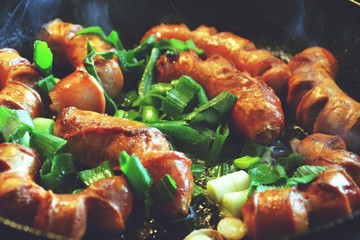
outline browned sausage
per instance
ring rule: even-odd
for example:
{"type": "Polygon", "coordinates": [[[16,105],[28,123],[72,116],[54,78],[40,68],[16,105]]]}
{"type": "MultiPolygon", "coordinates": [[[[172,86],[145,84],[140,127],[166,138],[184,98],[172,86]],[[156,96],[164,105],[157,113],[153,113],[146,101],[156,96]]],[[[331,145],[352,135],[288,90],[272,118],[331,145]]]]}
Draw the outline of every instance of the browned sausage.
{"type": "Polygon", "coordinates": [[[90,221],[93,227],[100,231],[115,232],[120,232],[125,230],[125,222],[132,211],[133,199],[130,187],[123,176],[115,176],[101,180],[88,187],[82,192],[75,194],[55,194],[51,191],[46,191],[34,182],[35,176],[40,167],[40,161],[37,154],[32,150],[16,144],[0,144],[0,215],[18,222],[33,226],[37,229],[58,234],[72,238],[80,239],[83,236],[90,221]]]}
{"type": "Polygon", "coordinates": [[[344,168],[347,172],[357,184],[360,187],[360,157],[352,152],[346,151],[346,147],[344,142],[341,137],[317,133],[318,134],[313,134],[300,141],[295,150],[304,157],[308,165],[329,166],[338,166],[344,168]]]}
{"type": "Polygon", "coordinates": [[[282,92],[286,86],[290,73],[289,69],[284,62],[273,56],[271,52],[264,50],[256,49],[255,45],[250,41],[246,39],[229,32],[222,32],[218,33],[216,29],[212,27],[207,27],[203,25],[192,31],[185,24],[173,25],[161,24],[152,28],[144,35],[143,40],[153,33],[159,41],[161,38],[172,39],[172,38],[185,41],[191,39],[194,41],[197,46],[205,51],[206,56],[211,56],[217,54],[221,55],[234,63],[237,69],[248,72],[253,77],[259,78],[272,88],[278,93],[282,92]]]}
{"type": "Polygon", "coordinates": [[[16,50],[6,48],[0,50],[0,105],[13,109],[21,109],[26,111],[33,117],[41,116],[43,112],[43,106],[41,97],[35,89],[37,89],[37,82],[42,78],[35,67],[30,62],[24,58],[22,58],[16,50]]]}
{"type": "Polygon", "coordinates": [[[336,74],[337,66],[335,57],[328,50],[318,47],[313,47],[305,50],[291,59],[289,66],[293,74],[289,80],[289,90],[287,99],[289,104],[296,112],[296,120],[309,131],[341,136],[346,143],[349,150],[358,152],[360,148],[360,103],[351,98],[340,89],[335,83],[334,78],[336,74]]]}
{"type": "Polygon", "coordinates": [[[137,123],[126,119],[117,118],[106,115],[88,111],[79,110],[72,107],[63,110],[55,122],[54,131],[55,134],[68,140],[67,151],[73,153],[76,161],[80,162],[86,166],[96,166],[105,159],[109,161],[114,166],[118,165],[120,152],[124,150],[129,154],[136,154],[149,171],[154,181],[154,186],[167,173],[174,178],[178,186],[175,198],[169,202],[160,206],[160,210],[169,215],[183,214],[187,214],[191,200],[191,196],[193,189],[193,178],[190,167],[191,162],[184,154],[170,150],[170,146],[162,133],[158,130],[147,126],[141,123],[137,123]]]}
{"type": "Polygon", "coordinates": [[[289,236],[305,232],[308,228],[308,217],[306,205],[306,200],[300,192],[295,188],[291,188],[287,189],[280,189],[268,190],[264,192],[254,192],[241,210],[244,217],[244,221],[248,230],[247,232],[252,239],[275,239],[287,236],[289,236]]]}
{"type": "MultiPolygon", "coordinates": [[[[101,52],[114,51],[113,47],[98,36],[94,35],[79,35],[76,33],[84,27],[65,22],[58,19],[56,19],[42,26],[39,35],[39,39],[47,42],[54,55],[55,70],[69,74],[79,68],[83,69],[83,62],[87,54],[87,40],[88,40],[96,52],[101,52]]],[[[123,87],[124,81],[122,72],[119,65],[117,57],[108,60],[98,56],[94,58],[94,65],[102,83],[102,86],[107,94],[114,99],[118,97],[123,87]]],[[[81,87],[79,90],[79,84],[72,84],[68,86],[67,91],[77,93],[83,90],[81,87]]],[[[71,101],[67,98],[67,94],[59,94],[55,100],[56,102],[71,101]]],[[[72,75],[65,78],[68,83],[71,79],[76,81],[76,77],[72,75]]],[[[80,108],[82,107],[76,100],[71,106],[80,108]]],[[[58,109],[65,106],[59,106],[54,107],[58,109]]],[[[97,112],[103,112],[96,108],[97,112]]],[[[86,96],[86,92],[82,93],[86,96]]],[[[83,109],[87,110],[90,108],[85,108],[83,109]]],[[[87,96],[81,97],[86,98],[87,96]]]]}
{"type": "Polygon", "coordinates": [[[168,57],[164,55],[158,60],[156,68],[157,70],[157,79],[161,82],[168,82],[183,75],[187,75],[191,77],[201,85],[202,85],[209,97],[213,98],[223,91],[227,91],[237,96],[238,98],[232,112],[232,117],[233,123],[238,131],[249,139],[260,143],[269,144],[281,133],[284,125],[284,116],[280,100],[269,87],[261,83],[247,74],[239,71],[228,61],[219,55],[215,55],[203,61],[198,56],[194,51],[179,53],[178,58],[168,57]]]}

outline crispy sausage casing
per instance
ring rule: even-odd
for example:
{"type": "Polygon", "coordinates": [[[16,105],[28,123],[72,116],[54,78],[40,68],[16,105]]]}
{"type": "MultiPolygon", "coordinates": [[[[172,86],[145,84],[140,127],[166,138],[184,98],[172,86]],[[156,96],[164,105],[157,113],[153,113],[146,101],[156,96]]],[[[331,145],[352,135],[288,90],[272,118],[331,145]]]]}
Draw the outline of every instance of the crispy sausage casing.
{"type": "Polygon", "coordinates": [[[351,98],[340,89],[336,84],[334,80],[337,69],[337,65],[335,57],[328,50],[318,47],[313,47],[305,50],[291,59],[289,66],[293,73],[289,81],[288,103],[292,108],[296,110],[296,118],[298,122],[310,131],[341,136],[345,141],[349,150],[359,152],[360,146],[360,103],[351,98]]]}
{"type": "Polygon", "coordinates": [[[164,55],[158,60],[156,68],[157,70],[157,77],[160,82],[168,82],[178,78],[182,75],[187,75],[191,77],[201,85],[202,85],[209,97],[212,98],[224,91],[230,92],[238,97],[232,112],[233,123],[236,127],[238,131],[245,135],[248,139],[261,143],[267,144],[272,142],[282,131],[284,124],[284,116],[279,99],[270,88],[245,73],[239,71],[228,61],[219,55],[214,55],[203,62],[194,51],[180,53],[176,59],[164,55]]]}
{"type": "Polygon", "coordinates": [[[191,196],[193,189],[193,178],[190,167],[191,162],[184,154],[170,150],[170,146],[162,133],[157,129],[125,119],[117,118],[106,115],[88,111],[79,110],[72,107],[64,109],[58,117],[55,123],[54,130],[55,134],[68,140],[67,151],[72,153],[77,161],[87,166],[96,166],[105,159],[115,166],[119,165],[119,155],[124,150],[129,154],[134,154],[138,156],[144,166],[150,173],[154,181],[154,187],[166,174],[170,174],[176,182],[178,187],[174,198],[165,204],[159,205],[160,210],[166,214],[171,216],[179,214],[187,214],[191,200],[191,196]]]}
{"type": "Polygon", "coordinates": [[[16,144],[10,144],[2,143],[0,147],[0,215],[21,223],[34,226],[37,229],[58,234],[72,238],[80,239],[84,234],[89,223],[99,231],[118,232],[124,231],[125,227],[125,222],[131,213],[133,201],[133,197],[126,179],[122,176],[115,176],[98,181],[81,192],[76,194],[55,194],[51,191],[47,191],[35,183],[34,181],[41,164],[37,154],[32,150],[16,144]]]}
{"type": "Polygon", "coordinates": [[[91,96],[87,95],[86,91],[79,85],[79,72],[81,70],[82,78],[88,80],[94,78],[85,71],[83,64],[84,59],[87,55],[87,42],[88,40],[96,53],[103,52],[114,51],[114,48],[100,37],[95,35],[78,35],[77,32],[84,28],[80,25],[76,25],[71,23],[63,22],[58,18],[42,26],[39,35],[40,39],[47,42],[54,55],[54,69],[64,76],[64,72],[70,74],[62,80],[66,80],[66,91],[62,88],[53,90],[57,93],[50,92],[50,97],[53,103],[52,109],[58,113],[63,108],[73,106],[86,110],[91,110],[103,113],[105,109],[103,101],[103,95],[98,94],[103,88],[110,98],[114,99],[118,98],[123,87],[124,81],[122,72],[119,65],[117,57],[108,60],[100,56],[94,57],[94,65],[98,75],[101,80],[102,88],[99,84],[91,83],[91,96]],[[82,101],[84,98],[91,99],[90,103],[82,101]],[[69,98],[68,95],[74,95],[75,97],[69,98]],[[66,101],[68,104],[64,104],[66,101]]]}
{"type": "Polygon", "coordinates": [[[161,38],[172,39],[172,38],[185,41],[191,39],[194,41],[197,46],[205,51],[205,55],[208,56],[219,54],[228,60],[234,63],[237,69],[248,72],[253,77],[257,77],[263,81],[278,93],[282,92],[286,87],[290,72],[287,66],[284,62],[272,55],[272,53],[266,50],[256,49],[255,45],[250,41],[246,39],[229,32],[222,32],[218,33],[216,29],[212,27],[207,27],[203,25],[192,31],[184,24],[174,25],[161,24],[152,28],[144,35],[143,40],[153,33],[159,41],[161,38]]]}
{"type": "Polygon", "coordinates": [[[35,67],[27,60],[21,57],[17,51],[13,49],[6,48],[0,50],[0,105],[13,109],[21,109],[26,111],[33,117],[38,117],[42,115],[43,111],[43,104],[40,96],[36,90],[37,88],[36,83],[42,78],[35,67]]]}

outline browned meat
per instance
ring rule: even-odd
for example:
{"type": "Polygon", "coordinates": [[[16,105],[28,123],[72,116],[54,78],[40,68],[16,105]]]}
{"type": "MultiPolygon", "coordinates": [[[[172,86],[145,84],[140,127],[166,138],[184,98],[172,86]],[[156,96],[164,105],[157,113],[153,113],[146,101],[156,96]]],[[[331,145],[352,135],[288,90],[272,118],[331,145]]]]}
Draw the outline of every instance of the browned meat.
{"type": "Polygon", "coordinates": [[[353,210],[360,208],[360,189],[348,174],[344,170],[334,167],[330,167],[329,169],[319,174],[313,183],[312,182],[306,190],[304,196],[308,199],[310,208],[309,214],[310,224],[317,224],[326,223],[339,218],[349,216],[353,210]]]}
{"type": "Polygon", "coordinates": [[[63,79],[55,85],[53,89],[48,93],[52,103],[49,108],[56,113],[60,113],[62,109],[67,107],[74,106],[81,109],[85,110],[89,110],[102,113],[105,112],[105,98],[103,89],[94,77],[82,69],[78,69],[63,79]],[[69,89],[73,89],[70,92],[69,89]]]}
{"type": "Polygon", "coordinates": [[[253,239],[277,239],[281,237],[295,235],[306,231],[308,227],[308,216],[306,206],[306,200],[301,193],[296,190],[296,188],[291,188],[287,189],[276,189],[263,192],[254,192],[242,209],[242,213],[244,217],[244,221],[248,229],[247,234],[253,239]]]}
{"type": "Polygon", "coordinates": [[[180,53],[176,59],[164,55],[158,60],[156,68],[159,82],[168,82],[183,75],[187,75],[191,77],[203,87],[210,98],[214,97],[224,91],[228,91],[238,97],[232,112],[232,117],[233,123],[238,131],[249,139],[261,143],[267,144],[272,142],[282,131],[284,124],[284,116],[279,99],[272,90],[247,74],[239,71],[228,61],[219,55],[214,55],[203,62],[194,51],[180,53]]]}
{"type": "Polygon", "coordinates": [[[67,151],[71,152],[77,161],[87,166],[97,166],[102,160],[108,160],[114,166],[118,165],[119,154],[124,150],[129,154],[136,154],[149,171],[154,181],[154,186],[167,173],[171,175],[176,182],[178,187],[175,198],[166,204],[159,206],[167,215],[187,214],[193,189],[193,178],[190,167],[191,161],[182,154],[177,152],[171,151],[169,144],[162,133],[158,130],[139,123],[128,120],[88,111],[79,110],[75,108],[67,108],[62,111],[55,122],[54,130],[55,134],[68,140],[67,151]]]}
{"type": "Polygon", "coordinates": [[[285,63],[273,56],[271,52],[264,50],[256,49],[255,45],[250,41],[229,32],[222,32],[218,33],[216,29],[212,27],[207,27],[203,25],[192,31],[185,24],[174,25],[168,24],[161,24],[152,28],[144,35],[143,40],[153,33],[159,41],[161,38],[172,39],[172,38],[185,41],[191,39],[192,39],[198,47],[204,50],[206,56],[210,56],[219,54],[228,60],[233,62],[238,70],[248,72],[252,77],[256,77],[263,81],[278,93],[282,92],[286,87],[290,72],[285,63]]]}
{"type": "MultiPolygon", "coordinates": [[[[55,69],[65,72],[70,73],[83,66],[83,62],[87,54],[87,39],[96,52],[105,52],[113,50],[112,46],[103,40],[99,36],[93,35],[77,35],[77,32],[83,28],[82,26],[64,22],[58,19],[56,19],[44,25],[40,31],[39,38],[44,41],[46,41],[54,54],[54,59],[55,69]]],[[[123,87],[124,82],[122,72],[119,65],[117,57],[108,60],[98,56],[94,58],[96,70],[102,82],[102,85],[105,91],[110,97],[114,99],[118,97],[123,87]]],[[[68,90],[75,93],[71,94],[73,95],[77,94],[84,89],[79,88],[79,84],[70,84],[68,90]]],[[[65,78],[68,82],[77,79],[73,76],[65,78]]],[[[76,100],[72,106],[81,108],[76,100]]],[[[57,97],[63,99],[68,96],[61,96],[57,97]]],[[[81,98],[86,98],[89,96],[84,96],[81,98]]],[[[85,108],[86,111],[89,108],[85,108]]]]}
{"type": "Polygon", "coordinates": [[[0,105],[15,109],[21,109],[26,111],[33,117],[37,117],[43,114],[43,105],[39,94],[33,89],[37,89],[37,82],[42,78],[35,67],[27,60],[21,57],[16,50],[6,48],[4,49],[0,49],[0,105]]]}
{"type": "Polygon", "coordinates": [[[322,133],[341,136],[346,143],[349,150],[358,152],[360,144],[360,104],[345,93],[337,86],[334,80],[337,69],[337,65],[335,57],[328,50],[318,47],[313,47],[305,50],[291,59],[289,66],[293,74],[289,80],[288,104],[296,111],[296,118],[298,122],[308,130],[317,133],[322,133]]]}
{"type": "Polygon", "coordinates": [[[313,134],[300,141],[297,147],[296,151],[300,154],[305,158],[307,164],[311,165],[330,166],[338,166],[344,168],[347,172],[357,184],[360,187],[360,157],[352,152],[346,151],[346,147],[344,142],[342,138],[338,136],[327,135],[318,133],[319,134],[313,134]]]}
{"type": "Polygon", "coordinates": [[[119,232],[124,231],[125,227],[125,222],[132,211],[133,197],[126,179],[122,176],[116,176],[98,181],[81,192],[76,194],[55,194],[51,191],[46,191],[34,182],[34,178],[40,167],[38,155],[33,151],[22,146],[14,144],[0,144],[0,215],[18,222],[31,225],[40,230],[47,231],[69,237],[78,239],[83,236],[89,223],[98,231],[119,232]]]}

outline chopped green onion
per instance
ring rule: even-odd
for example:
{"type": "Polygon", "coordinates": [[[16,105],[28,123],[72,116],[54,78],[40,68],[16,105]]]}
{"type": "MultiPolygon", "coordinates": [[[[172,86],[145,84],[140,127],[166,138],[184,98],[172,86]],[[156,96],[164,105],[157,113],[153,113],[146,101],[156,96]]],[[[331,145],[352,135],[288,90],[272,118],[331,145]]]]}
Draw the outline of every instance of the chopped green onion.
{"type": "Polygon", "coordinates": [[[124,118],[131,120],[137,120],[141,119],[141,115],[140,114],[137,110],[131,109],[129,111],[125,112],[124,118]]]}
{"type": "Polygon", "coordinates": [[[177,185],[174,179],[168,174],[167,174],[163,177],[162,177],[155,187],[155,188],[152,194],[154,200],[158,203],[168,202],[168,201],[172,200],[176,193],[177,187],[177,185]]]}
{"type": "Polygon", "coordinates": [[[42,79],[37,83],[39,87],[44,94],[47,94],[60,80],[56,78],[54,78],[53,74],[51,74],[46,77],[42,79]]]}
{"type": "Polygon", "coordinates": [[[187,125],[187,123],[182,121],[161,121],[157,122],[145,123],[149,126],[154,127],[158,129],[162,132],[168,137],[190,144],[194,145],[198,143],[201,136],[201,133],[197,130],[187,125]]]}
{"type": "Polygon", "coordinates": [[[138,99],[138,95],[136,91],[135,90],[131,90],[124,94],[124,98],[122,106],[126,109],[130,108],[134,102],[138,99]]]}
{"type": "Polygon", "coordinates": [[[273,184],[281,180],[287,179],[287,176],[284,168],[280,165],[276,165],[273,167],[270,166],[269,163],[265,162],[259,162],[251,167],[248,171],[248,172],[251,177],[252,185],[259,186],[257,185],[273,184]]]}
{"type": "Polygon", "coordinates": [[[150,190],[153,182],[151,177],[149,173],[143,166],[138,157],[134,155],[129,156],[125,151],[122,151],[119,158],[119,162],[121,167],[121,170],[125,175],[129,181],[134,190],[137,199],[144,202],[146,211],[148,213],[151,207],[152,202],[150,195],[150,190]]]}
{"type": "Polygon", "coordinates": [[[233,107],[237,97],[227,92],[222,92],[217,96],[209,101],[205,103],[186,116],[185,119],[193,123],[207,123],[211,127],[219,126],[218,125],[220,121],[233,107]]]}
{"type": "Polygon", "coordinates": [[[87,186],[89,186],[102,179],[104,179],[115,175],[109,163],[110,162],[104,161],[102,164],[95,168],[81,171],[78,174],[79,177],[82,183],[83,183],[87,186]]]}
{"type": "Polygon", "coordinates": [[[198,196],[206,193],[206,189],[203,188],[196,184],[194,184],[194,190],[192,196],[194,198],[198,196]]]}
{"type": "Polygon", "coordinates": [[[167,51],[171,53],[172,55],[176,55],[179,53],[177,52],[182,52],[187,51],[191,49],[193,50],[200,55],[204,53],[204,51],[203,50],[198,48],[193,41],[194,40],[189,40],[185,42],[177,39],[171,39],[169,40],[164,38],[159,41],[159,48],[163,51],[161,52],[167,51]]]}
{"type": "Polygon", "coordinates": [[[31,137],[30,142],[31,147],[35,148],[40,154],[46,158],[57,153],[66,145],[67,141],[67,140],[64,139],[51,134],[40,133],[34,132],[31,137]]]}
{"type": "Polygon", "coordinates": [[[142,55],[147,52],[154,47],[155,47],[156,42],[156,38],[155,35],[152,34],[148,37],[137,46],[133,49],[131,50],[136,58],[142,55]]]}
{"type": "Polygon", "coordinates": [[[5,142],[13,142],[17,143],[23,141],[23,138],[26,132],[33,132],[34,128],[34,125],[30,116],[29,113],[23,110],[14,110],[0,105],[0,131],[4,138],[5,142]]]}
{"type": "Polygon", "coordinates": [[[221,152],[226,139],[227,139],[230,133],[230,131],[228,127],[226,126],[219,125],[215,133],[214,140],[211,146],[209,154],[209,162],[214,165],[218,163],[220,159],[219,160],[220,154],[221,152]]]}
{"type": "Polygon", "coordinates": [[[53,134],[54,122],[54,120],[53,119],[38,117],[33,119],[33,123],[35,127],[35,132],[39,133],[52,134],[53,134]]]}
{"type": "Polygon", "coordinates": [[[240,153],[240,156],[247,156],[245,155],[252,156],[261,156],[267,151],[268,147],[251,141],[247,141],[243,147],[240,153]]]}
{"type": "Polygon", "coordinates": [[[329,167],[323,166],[313,166],[303,165],[305,166],[300,166],[295,172],[293,176],[287,180],[287,185],[290,186],[294,186],[298,184],[305,184],[309,183],[320,173],[326,170],[329,167]]]}
{"type": "Polygon", "coordinates": [[[126,111],[119,109],[121,110],[116,111],[114,115],[114,117],[120,118],[124,118],[126,114],[126,111]]]}
{"type": "Polygon", "coordinates": [[[121,68],[124,73],[139,73],[141,72],[142,73],[145,67],[145,60],[141,60],[139,61],[135,58],[134,53],[132,50],[128,50],[122,49],[124,50],[117,51],[117,54],[121,68]]]}
{"type": "Polygon", "coordinates": [[[150,106],[146,105],[141,108],[142,123],[143,122],[153,122],[159,120],[159,113],[157,109],[153,106],[150,106]]]}
{"type": "Polygon", "coordinates": [[[34,50],[33,59],[35,64],[39,69],[44,76],[49,76],[52,72],[53,55],[47,43],[43,41],[37,40],[34,43],[34,50]]]}
{"type": "Polygon", "coordinates": [[[200,49],[197,47],[192,39],[190,39],[185,42],[187,49],[191,49],[195,51],[197,54],[202,55],[204,52],[204,50],[200,49]]]}
{"type": "Polygon", "coordinates": [[[150,56],[145,68],[144,72],[140,80],[138,87],[138,95],[141,97],[145,95],[150,91],[151,85],[153,83],[154,79],[154,69],[157,60],[160,55],[160,50],[157,48],[153,48],[150,54],[150,56]]]}
{"type": "Polygon", "coordinates": [[[50,189],[56,192],[60,192],[61,193],[65,192],[69,192],[74,185],[76,177],[77,170],[74,164],[73,159],[71,154],[67,153],[56,155],[50,157],[46,159],[42,166],[40,170],[40,175],[41,185],[46,189],[50,189]]]}
{"type": "Polygon", "coordinates": [[[246,156],[241,157],[234,160],[234,163],[237,168],[242,169],[246,169],[253,165],[254,164],[260,161],[260,157],[258,156],[253,157],[251,156],[246,155],[246,156]]]}
{"type": "Polygon", "coordinates": [[[102,38],[105,41],[112,45],[116,50],[120,50],[124,49],[123,45],[121,42],[117,32],[113,30],[113,31],[110,32],[108,36],[106,36],[106,35],[102,28],[98,26],[93,26],[85,28],[77,32],[77,34],[78,34],[96,35],[102,38]]]}
{"type": "Polygon", "coordinates": [[[176,119],[179,115],[183,113],[184,110],[188,105],[194,97],[197,92],[198,92],[199,86],[196,82],[189,77],[184,75],[185,76],[180,77],[177,83],[173,89],[167,93],[166,97],[162,103],[161,110],[168,115],[176,119]]]}
{"type": "MultiPolygon", "coordinates": [[[[87,72],[91,75],[98,81],[101,86],[103,86],[102,81],[98,75],[94,64],[94,60],[93,58],[97,56],[101,56],[106,59],[111,59],[113,58],[115,53],[112,51],[100,53],[96,53],[92,47],[89,41],[87,41],[88,54],[85,58],[83,63],[87,72]]],[[[106,112],[111,115],[112,115],[118,110],[116,105],[114,101],[110,98],[108,94],[104,90],[104,94],[106,101],[106,112]]]]}

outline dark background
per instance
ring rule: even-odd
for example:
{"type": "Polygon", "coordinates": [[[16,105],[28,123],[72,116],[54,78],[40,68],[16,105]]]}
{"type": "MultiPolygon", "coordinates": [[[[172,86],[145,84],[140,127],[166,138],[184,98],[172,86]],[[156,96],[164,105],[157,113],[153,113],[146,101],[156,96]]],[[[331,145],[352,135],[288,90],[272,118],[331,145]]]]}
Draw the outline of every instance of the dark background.
{"type": "MultiPolygon", "coordinates": [[[[195,28],[201,24],[215,27],[220,31],[230,31],[255,42],[258,47],[270,49],[285,60],[307,47],[317,45],[327,48],[337,57],[339,64],[338,84],[353,98],[360,100],[360,6],[348,0],[208,0],[117,0],[92,0],[88,1],[82,0],[63,1],[59,0],[0,0],[0,48],[9,47],[17,49],[25,57],[32,58],[32,45],[42,24],[58,17],[65,21],[81,24],[85,26],[99,25],[107,32],[113,29],[117,30],[126,47],[131,47],[138,42],[147,29],[162,22],[167,23],[185,23],[191,28],[195,28]]],[[[360,227],[359,213],[355,218],[331,224],[302,238],[309,239],[360,239],[360,227]]],[[[0,232],[0,238],[27,239],[32,235],[1,225],[0,232]]]]}

